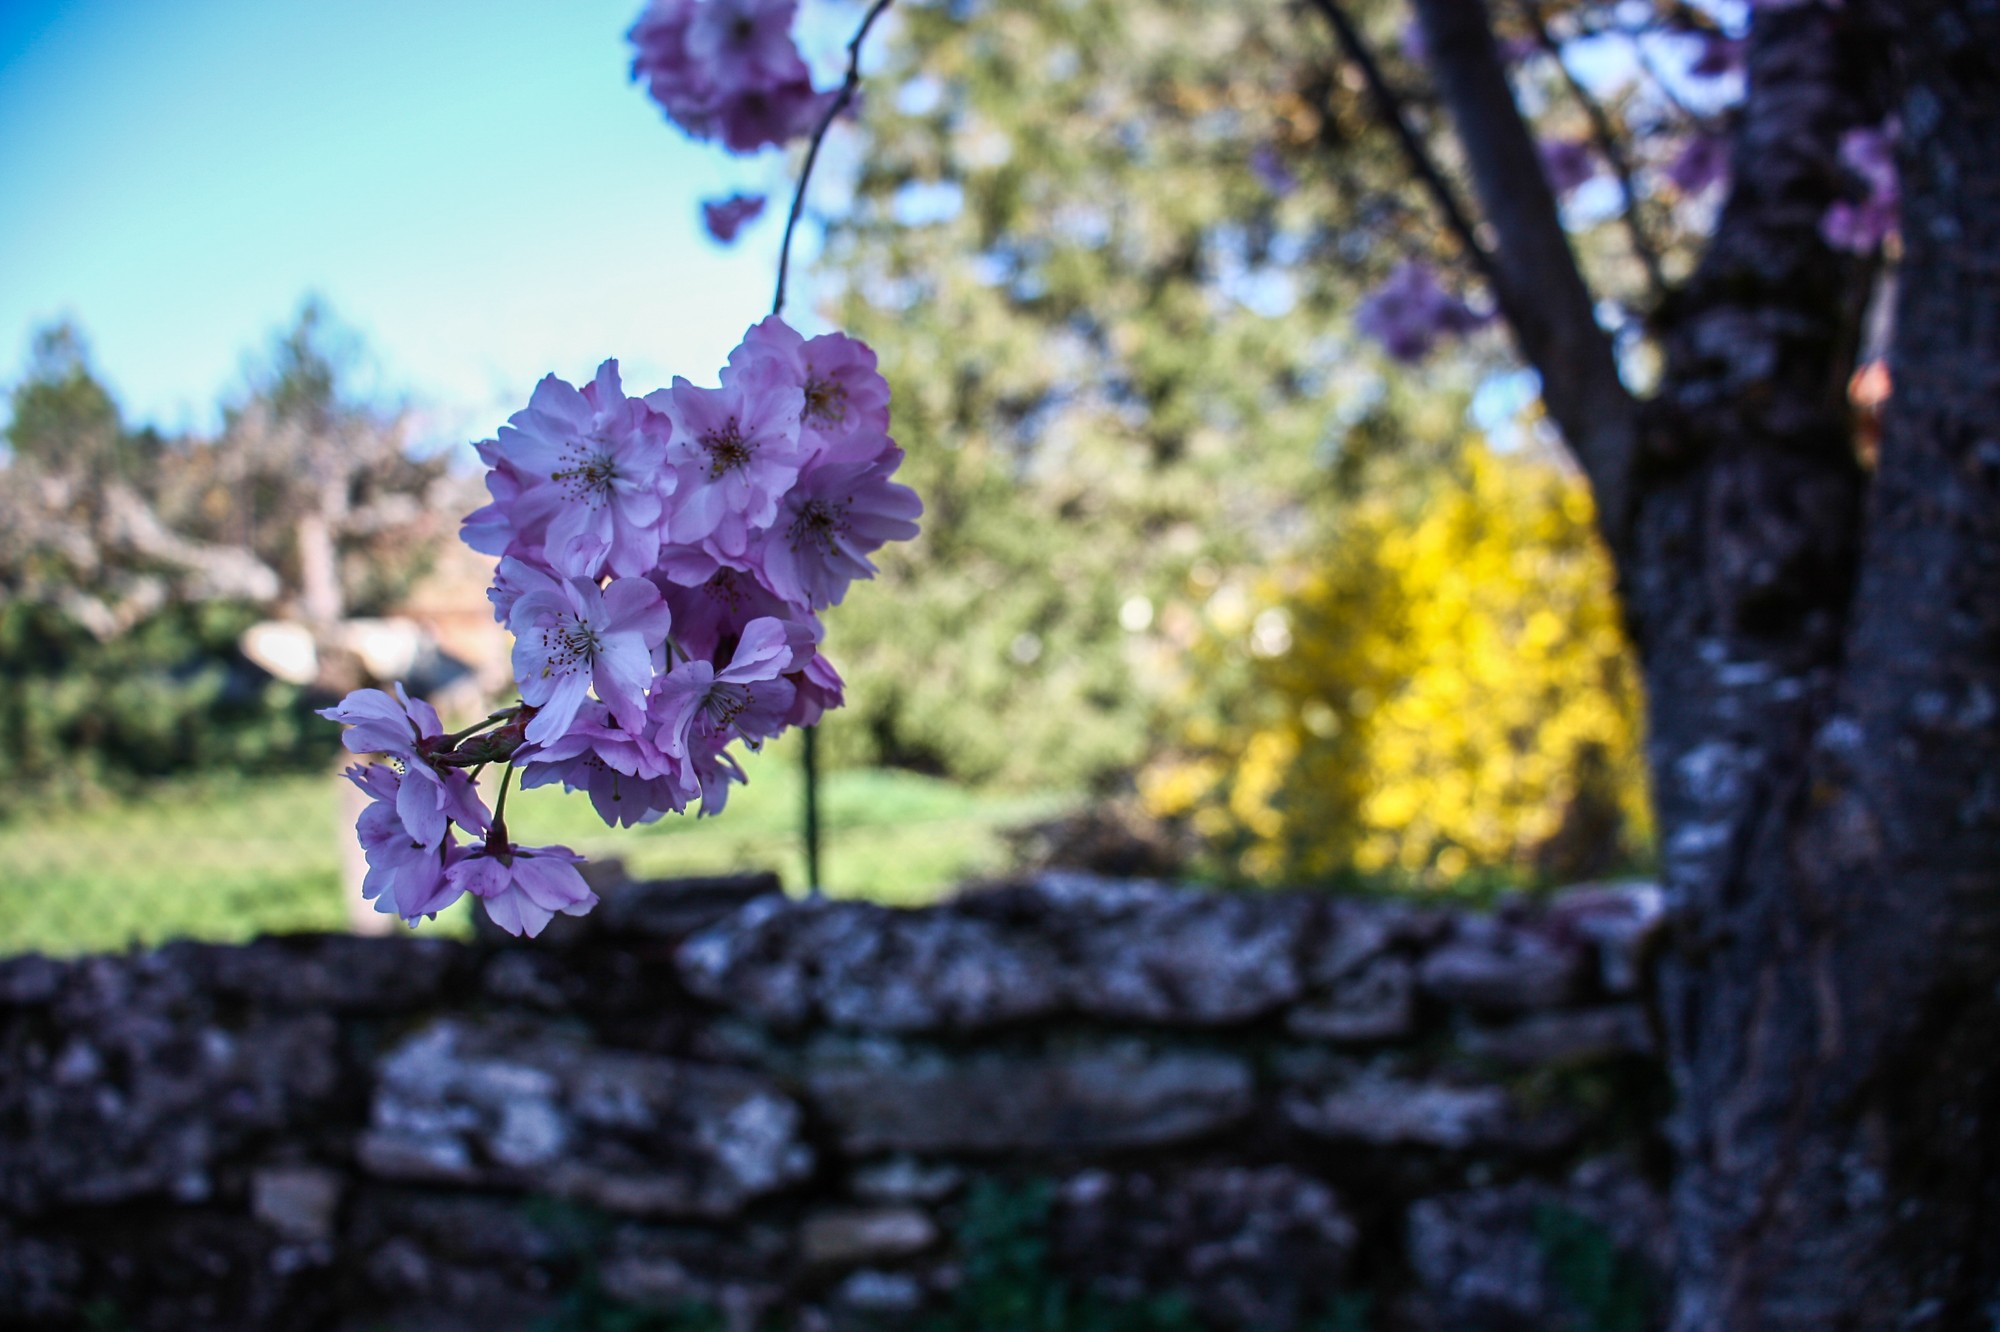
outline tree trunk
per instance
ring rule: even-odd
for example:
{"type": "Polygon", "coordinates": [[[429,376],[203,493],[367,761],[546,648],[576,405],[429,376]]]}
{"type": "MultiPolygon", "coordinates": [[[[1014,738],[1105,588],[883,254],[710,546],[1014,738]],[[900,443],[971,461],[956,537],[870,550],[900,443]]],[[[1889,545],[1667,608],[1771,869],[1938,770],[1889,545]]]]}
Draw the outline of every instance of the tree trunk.
{"type": "Polygon", "coordinates": [[[1983,0],[1929,0],[1870,22],[1860,6],[1763,10],[1737,157],[1740,180],[1711,249],[1668,328],[1669,370],[1649,420],[1623,574],[1650,690],[1656,795],[1674,932],[1662,969],[1662,1003],[1677,1085],[1675,1214],[1681,1248],[1676,1329],[1988,1328],[2000,1314],[2000,618],[2000,79],[2000,20],[1983,0]],[[1856,271],[1816,241],[1839,130],[1881,119],[1870,100],[1890,52],[1901,60],[1907,254],[1892,362],[1895,380],[1878,473],[1869,481],[1855,461],[1843,393],[1854,336],[1856,271]]]}

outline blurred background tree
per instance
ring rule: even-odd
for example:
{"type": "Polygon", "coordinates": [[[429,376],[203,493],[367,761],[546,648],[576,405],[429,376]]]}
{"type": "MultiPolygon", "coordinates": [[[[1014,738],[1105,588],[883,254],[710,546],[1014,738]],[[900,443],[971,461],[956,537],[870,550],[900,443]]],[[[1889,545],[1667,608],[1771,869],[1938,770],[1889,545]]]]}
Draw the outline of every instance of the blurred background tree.
{"type": "MultiPolygon", "coordinates": [[[[1474,391],[1511,368],[1497,339],[1476,336],[1420,372],[1397,368],[1354,324],[1365,295],[1406,258],[1448,248],[1434,220],[1401,183],[1402,163],[1319,32],[1281,4],[1216,7],[1186,0],[1031,2],[909,7],[869,99],[854,206],[838,209],[825,253],[840,324],[874,344],[897,391],[895,428],[928,511],[921,539],[886,557],[882,591],[845,609],[832,633],[854,705],[830,738],[848,760],[914,765],[969,781],[1128,793],[1139,783],[1153,813],[1193,820],[1212,870],[1231,878],[1470,884],[1474,873],[1525,883],[1630,861],[1646,842],[1636,690],[1582,493],[1534,423],[1486,413],[1509,436],[1496,452],[1466,420],[1474,391]],[[1558,831],[1596,822],[1588,851],[1560,852],[1558,831]],[[1448,726],[1457,697],[1484,713],[1448,726]]],[[[1361,5],[1368,23],[1393,36],[1401,6],[1361,5]]],[[[1604,227],[1585,238],[1617,266],[1618,238],[1604,227]]]]}
{"type": "Polygon", "coordinates": [[[246,660],[238,646],[246,629],[269,617],[337,619],[350,608],[379,609],[408,587],[452,525],[456,496],[446,494],[448,458],[410,456],[406,409],[373,407],[347,395],[355,344],[317,304],[308,301],[213,439],[129,429],[91,366],[82,331],[64,322],[38,333],[27,372],[13,391],[5,462],[0,467],[0,755],[0,812],[24,802],[57,803],[153,776],[292,768],[329,759],[338,746],[310,711],[309,691],[273,678],[246,660]]]}

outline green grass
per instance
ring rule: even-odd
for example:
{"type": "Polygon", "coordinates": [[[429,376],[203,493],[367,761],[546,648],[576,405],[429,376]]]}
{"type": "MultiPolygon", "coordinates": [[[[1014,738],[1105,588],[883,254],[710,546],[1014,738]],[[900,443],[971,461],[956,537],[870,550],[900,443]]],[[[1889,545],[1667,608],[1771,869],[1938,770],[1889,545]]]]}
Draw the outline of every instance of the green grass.
{"type": "MultiPolygon", "coordinates": [[[[45,811],[0,824],[0,954],[35,951],[67,955],[184,938],[239,941],[262,933],[346,928],[347,916],[339,869],[344,840],[353,836],[341,814],[341,786],[333,776],[306,775],[265,779],[219,779],[168,783],[138,797],[75,810],[45,811]]],[[[995,796],[911,773],[858,769],[830,774],[821,784],[829,894],[909,906],[939,899],[965,878],[1005,867],[1000,829],[1055,813],[1070,803],[1061,796],[995,796]]],[[[724,815],[711,819],[669,816],[656,825],[630,830],[606,829],[583,798],[551,789],[513,793],[508,804],[511,830],[524,843],[563,843],[593,858],[619,858],[639,877],[775,868],[794,891],[805,882],[798,829],[801,789],[795,750],[780,746],[747,762],[751,781],[733,792],[724,815]]],[[[469,925],[462,905],[421,930],[463,934],[469,925]]]]}

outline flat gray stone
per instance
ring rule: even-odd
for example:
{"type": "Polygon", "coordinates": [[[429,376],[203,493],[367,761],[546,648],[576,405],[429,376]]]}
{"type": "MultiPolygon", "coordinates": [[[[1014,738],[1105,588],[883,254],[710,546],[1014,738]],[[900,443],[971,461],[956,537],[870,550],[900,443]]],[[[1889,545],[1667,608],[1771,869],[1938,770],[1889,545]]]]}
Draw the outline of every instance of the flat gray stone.
{"type": "Polygon", "coordinates": [[[932,1247],[941,1235],[930,1215],[919,1208],[905,1206],[822,1211],[808,1215],[800,1226],[798,1243],[801,1257],[810,1267],[839,1268],[892,1261],[913,1256],[932,1247]]]}
{"type": "Polygon", "coordinates": [[[1426,954],[1419,971],[1422,988],[1443,1001],[1489,1011],[1524,1011],[1561,1006],[1575,995],[1589,959],[1580,943],[1555,941],[1538,933],[1475,916],[1463,919],[1454,938],[1426,954]]]}
{"type": "Polygon", "coordinates": [[[1331,984],[1326,994],[1293,1007],[1286,1015],[1287,1031],[1306,1039],[1352,1042],[1386,1041],[1412,1035],[1417,1021],[1415,970],[1408,958],[1392,956],[1379,956],[1331,984]]]}
{"type": "Polygon", "coordinates": [[[1635,1003],[1530,1015],[1504,1027],[1475,1030],[1463,1038],[1467,1052],[1490,1057],[1518,1067],[1567,1067],[1622,1056],[1651,1054],[1654,1049],[1653,1034],[1644,1011],[1635,1003]]]}
{"type": "Polygon", "coordinates": [[[686,942],[676,956],[683,983],[702,998],[774,1025],[797,1026],[816,1020],[847,1030],[893,1033],[972,1031],[1053,1013],[1063,1002],[1057,958],[1040,939],[1018,937],[994,922],[946,908],[902,911],[851,902],[759,900],[686,942]]]}
{"type": "Polygon", "coordinates": [[[1334,1090],[1313,1095],[1298,1094],[1286,1103],[1287,1116],[1295,1126],[1318,1137],[1378,1146],[1415,1146],[1457,1150],[1512,1140],[1513,1121],[1508,1097],[1502,1088],[1489,1086],[1457,1087],[1369,1075],[1334,1090]]]}
{"type": "Polygon", "coordinates": [[[344,1186],[340,1175],[329,1169],[312,1166],[272,1166],[252,1173],[250,1184],[252,1214],[288,1240],[305,1243],[325,1243],[333,1240],[337,1213],[344,1186]]]}
{"type": "Polygon", "coordinates": [[[785,1188],[810,1174],[813,1157],[801,1138],[800,1108],[762,1076],[740,1069],[594,1048],[547,1024],[530,1021],[477,1023],[443,1018],[411,1036],[380,1060],[370,1126],[358,1144],[362,1165],[377,1177],[531,1189],[576,1198],[630,1214],[716,1218],[734,1215],[754,1198],[785,1188]]]}
{"type": "Polygon", "coordinates": [[[1155,1054],[1127,1047],[1100,1052],[1029,1059],[982,1054],[955,1061],[933,1058],[873,1060],[817,1068],[806,1075],[810,1096],[849,1152],[1078,1152],[1161,1145],[1200,1137],[1241,1120],[1252,1107],[1252,1077],[1244,1061],[1222,1055],[1187,1052],[1155,1054]]]}
{"type": "Polygon", "coordinates": [[[1299,955],[1310,904],[1301,896],[1230,895],[1182,890],[1163,890],[1111,910],[1070,933],[1066,987],[1072,1006],[1081,1014],[1109,1020],[1224,1026],[1255,1019],[1293,1001],[1303,989],[1299,955]]]}

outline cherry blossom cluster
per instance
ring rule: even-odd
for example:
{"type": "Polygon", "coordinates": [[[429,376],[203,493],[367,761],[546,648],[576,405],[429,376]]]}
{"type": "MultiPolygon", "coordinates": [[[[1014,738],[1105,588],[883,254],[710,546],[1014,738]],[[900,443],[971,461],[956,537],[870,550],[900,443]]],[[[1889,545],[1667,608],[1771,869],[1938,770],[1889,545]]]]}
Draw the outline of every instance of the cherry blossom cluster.
{"type": "Polygon", "coordinates": [[[689,809],[716,814],[744,773],[730,746],[758,748],[790,726],[809,726],[842,701],[842,680],[820,651],[822,612],[875,570],[868,557],[888,541],[914,537],[922,503],[892,477],[904,456],[889,436],[889,390],[867,345],[837,333],[806,339],[773,315],[750,329],[711,389],[677,377],[669,388],[629,397],[611,360],[581,389],[549,375],[495,438],[477,445],[491,498],[462,527],[468,545],[499,560],[488,599],[514,638],[512,662],[521,701],[468,730],[446,736],[435,710],[401,691],[359,690],[322,715],[347,725],[347,749],[388,759],[348,771],[371,801],[357,825],[368,863],[363,896],[412,923],[468,893],[509,933],[536,935],[556,913],[582,914],[596,902],[566,847],[522,847],[509,838],[504,819],[507,779],[585,792],[606,824],[634,826],[689,809]],[[489,810],[472,781],[480,768],[505,763],[499,803],[489,810]]]}
{"type": "Polygon", "coordinates": [[[797,0],[652,0],[628,34],[635,51],[632,69],[670,120],[697,140],[719,140],[732,152],[745,154],[785,144],[811,131],[833,96],[815,90],[806,64],[791,35],[797,0]]]}

